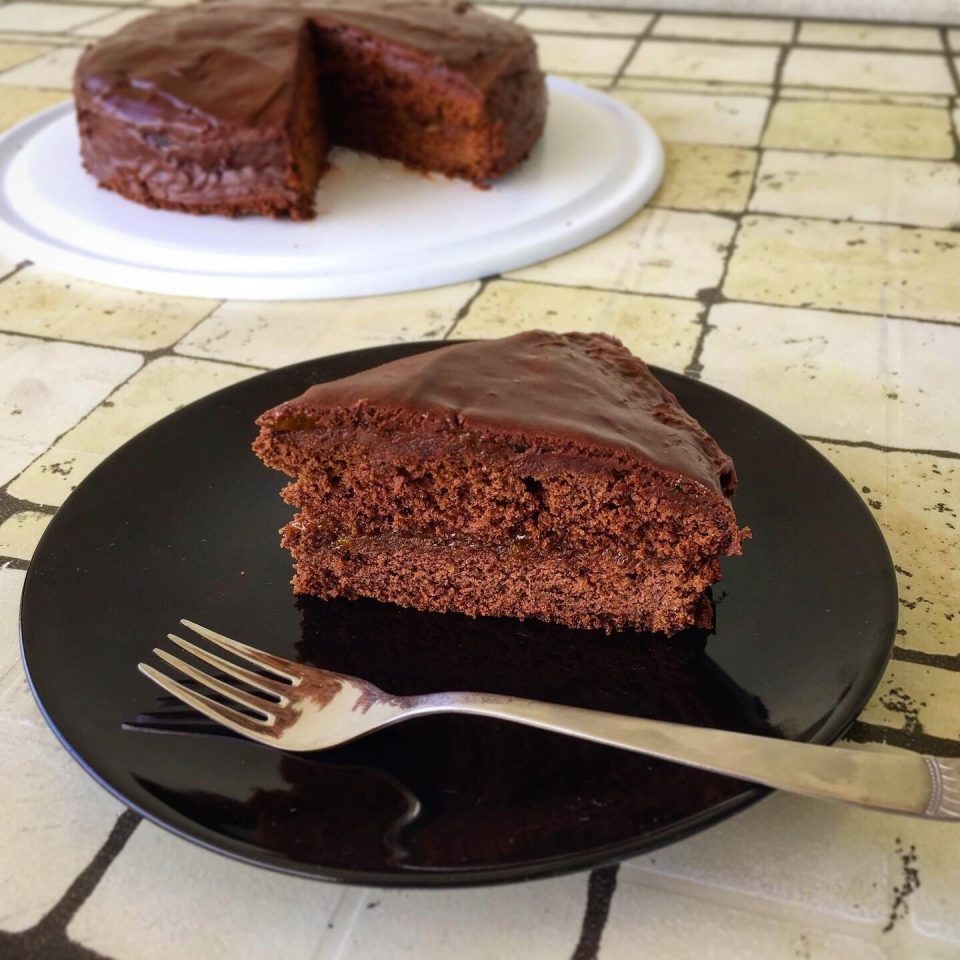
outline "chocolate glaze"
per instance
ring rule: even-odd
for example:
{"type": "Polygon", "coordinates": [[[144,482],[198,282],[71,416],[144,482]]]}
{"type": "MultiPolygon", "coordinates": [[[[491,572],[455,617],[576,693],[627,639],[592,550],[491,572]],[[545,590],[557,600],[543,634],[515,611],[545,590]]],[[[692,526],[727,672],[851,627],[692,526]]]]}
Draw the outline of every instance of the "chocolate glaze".
{"type": "Polygon", "coordinates": [[[257,422],[275,433],[311,427],[311,416],[332,408],[359,406],[392,409],[407,409],[440,416],[466,430],[477,429],[578,442],[592,448],[628,454],[729,496],[736,490],[736,474],[731,460],[651,373],[645,364],[609,335],[528,331],[504,339],[463,343],[405,358],[340,380],[314,385],[299,397],[268,411],[257,422]]]}
{"type": "Polygon", "coordinates": [[[156,122],[199,137],[230,126],[282,127],[288,116],[292,85],[291,63],[296,53],[299,35],[308,20],[320,27],[335,30],[360,29],[393,46],[392,56],[426,66],[454,71],[482,89],[497,77],[504,61],[533,44],[526,30],[472,10],[468,4],[437,4],[414,0],[332,0],[322,3],[213,3],[160,12],[136,21],[90,48],[81,59],[76,76],[75,91],[97,99],[102,112],[142,124],[156,122]]]}
{"type": "Polygon", "coordinates": [[[74,82],[83,163],[101,185],[146,205],[202,213],[313,216],[313,192],[330,143],[370,152],[417,167],[479,182],[500,176],[524,159],[542,132],[547,103],[532,36],[524,29],[473,9],[470,4],[411,0],[271,0],[232,3],[216,2],[157,13],[135,22],[88,49],[77,65],[74,82]]]}

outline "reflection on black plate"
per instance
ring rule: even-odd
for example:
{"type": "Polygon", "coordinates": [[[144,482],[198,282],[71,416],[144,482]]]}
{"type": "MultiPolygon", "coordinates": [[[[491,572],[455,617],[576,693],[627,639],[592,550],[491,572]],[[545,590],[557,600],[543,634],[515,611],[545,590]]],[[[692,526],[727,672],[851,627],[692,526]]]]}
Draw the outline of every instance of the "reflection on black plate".
{"type": "Polygon", "coordinates": [[[734,458],[741,478],[737,515],[755,531],[743,557],[728,561],[717,594],[716,632],[691,631],[674,639],[629,633],[610,636],[538,623],[419,613],[365,601],[328,603],[291,596],[289,557],[279,549],[277,531],[290,512],[276,494],[283,481],[249,453],[257,413],[315,383],[432,347],[411,343],[325,358],[252,378],[181,410],[131,441],[86,479],[51,522],[28,572],[22,611],[24,658],[38,700],[65,746],[109,789],[159,824],[225,853],[290,872],[374,884],[476,883],[534,876],[601,863],[669,842],[739,809],[763,792],[722,777],[501,722],[465,717],[425,717],[321,754],[288,756],[221,733],[202,723],[175,724],[182,711],[163,703],[134,667],[183,615],[276,653],[372,680],[393,694],[469,688],[774,736],[831,741],[853,720],[882,674],[896,625],[896,589],[890,558],[874,520],[845,480],[810,446],[767,416],[724,393],[660,370],[658,374],[734,458]],[[162,737],[129,727],[140,716],[157,712],[174,733],[162,737]]]}

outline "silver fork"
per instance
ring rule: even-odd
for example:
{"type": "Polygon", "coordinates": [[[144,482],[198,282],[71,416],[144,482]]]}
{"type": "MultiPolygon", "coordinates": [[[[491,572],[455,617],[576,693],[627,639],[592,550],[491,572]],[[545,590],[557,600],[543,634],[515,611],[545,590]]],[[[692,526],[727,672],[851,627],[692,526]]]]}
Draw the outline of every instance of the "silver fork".
{"type": "Polygon", "coordinates": [[[161,648],[153,650],[162,660],[236,706],[227,705],[191,689],[143,662],[138,669],[169,693],[216,722],[254,741],[292,751],[312,751],[332,747],[413,717],[442,713],[470,714],[508,720],[676,762],[806,796],[837,800],[865,807],[960,823],[960,760],[903,752],[882,753],[818,745],[652,720],[493,694],[454,692],[405,697],[391,696],[365,680],[292,662],[231,639],[187,620],[180,620],[188,629],[258,669],[243,667],[174,634],[167,635],[174,644],[257,693],[219,679],[161,648]]]}

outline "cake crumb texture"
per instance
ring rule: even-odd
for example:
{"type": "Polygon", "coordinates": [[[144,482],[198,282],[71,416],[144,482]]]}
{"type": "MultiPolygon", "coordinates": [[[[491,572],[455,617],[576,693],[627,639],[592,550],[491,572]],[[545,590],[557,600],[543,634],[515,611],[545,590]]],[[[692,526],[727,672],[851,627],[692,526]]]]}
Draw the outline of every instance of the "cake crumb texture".
{"type": "Polygon", "coordinates": [[[691,626],[710,626],[713,614],[707,591],[720,577],[720,558],[739,553],[744,536],[729,502],[737,483],[732,462],[640,361],[614,339],[601,334],[552,334],[535,331],[504,339],[448,346],[310,389],[304,395],[263,414],[254,448],[263,461],[293,478],[282,495],[299,512],[281,534],[296,563],[295,592],[328,598],[365,596],[417,609],[540,619],[579,628],[636,629],[675,633],[691,626]]]}

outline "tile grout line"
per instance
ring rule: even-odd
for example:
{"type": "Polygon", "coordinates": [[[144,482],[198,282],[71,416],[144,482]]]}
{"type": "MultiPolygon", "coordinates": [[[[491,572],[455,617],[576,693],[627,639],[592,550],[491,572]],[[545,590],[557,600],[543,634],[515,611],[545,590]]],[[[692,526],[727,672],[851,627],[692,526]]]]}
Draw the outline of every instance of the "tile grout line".
{"type": "MultiPolygon", "coordinates": [[[[791,40],[748,40],[665,34],[650,35],[647,39],[654,43],[698,45],[719,47],[776,49],[785,46],[794,46],[799,50],[809,50],[813,52],[829,52],[919,56],[931,59],[943,56],[943,52],[935,49],[918,49],[906,47],[860,46],[853,47],[836,44],[799,42],[796,38],[797,27],[795,23],[791,40]]],[[[530,31],[535,35],[570,37],[584,40],[595,39],[629,39],[647,33],[646,29],[635,33],[623,31],[580,31],[558,28],[534,28],[530,31]]],[[[760,81],[717,81],[751,84],[760,81]]],[[[634,13],[625,8],[622,12],[634,13]]],[[[663,16],[663,10],[655,16],[663,16]]]]}
{"type": "MultiPolygon", "coordinates": [[[[51,505],[39,504],[20,498],[8,493],[4,489],[0,489],[0,525],[16,514],[29,511],[43,513],[52,517],[58,508],[51,505]]],[[[0,556],[0,563],[12,561],[19,562],[21,558],[8,557],[0,556]]]]}
{"type": "Polygon", "coordinates": [[[842,740],[859,743],[879,743],[897,747],[933,756],[954,757],[960,758],[960,741],[925,733],[920,722],[916,729],[909,730],[901,727],[888,727],[856,719],[843,735],[842,740]]]}
{"type": "MultiPolygon", "coordinates": [[[[44,50],[29,58],[13,65],[0,71],[0,78],[9,73],[22,67],[33,64],[44,57],[56,52],[57,48],[57,44],[53,43],[53,49],[44,50]]],[[[3,41],[6,43],[12,42],[19,43],[24,46],[30,45],[39,47],[43,45],[42,42],[32,41],[3,41]]],[[[5,86],[12,86],[16,89],[16,85],[11,85],[3,84],[0,79],[0,85],[5,86]]],[[[2,9],[2,4],[0,4],[0,9],[2,9]]]]}
{"type": "Polygon", "coordinates": [[[339,960],[345,955],[350,934],[354,928],[362,907],[367,902],[370,893],[369,889],[346,887],[326,922],[326,929],[319,939],[311,960],[339,960]]]}
{"type": "Polygon", "coordinates": [[[446,331],[440,339],[445,341],[450,339],[461,321],[468,315],[475,302],[483,293],[491,282],[500,279],[500,274],[494,274],[480,279],[478,288],[467,299],[460,307],[446,331]]]}
{"type": "MultiPolygon", "coordinates": [[[[821,908],[805,903],[768,897],[757,891],[738,890],[682,873],[672,873],[649,867],[644,864],[627,861],[624,865],[622,881],[626,884],[723,908],[730,908],[773,920],[785,921],[801,926],[811,926],[820,931],[855,940],[862,944],[890,945],[891,941],[881,926],[883,920],[878,918],[861,919],[825,911],[821,908]]],[[[930,958],[944,956],[935,948],[944,942],[926,932],[910,929],[911,946],[935,949],[930,958]]],[[[809,950],[798,951],[793,956],[810,957],[809,950]]],[[[883,950],[870,955],[888,957],[888,953],[883,950]]]]}
{"type": "MultiPolygon", "coordinates": [[[[940,320],[917,317],[897,316],[867,311],[859,311],[833,306],[815,306],[808,303],[800,304],[782,303],[736,298],[725,302],[771,307],[779,309],[800,309],[821,313],[834,313],[850,316],[952,327],[960,327],[960,321],[940,320]]],[[[542,285],[562,289],[575,289],[603,293],[611,293],[637,297],[660,298],[690,303],[697,301],[698,296],[683,296],[666,292],[617,289],[610,287],[601,287],[583,284],[572,285],[538,279],[534,280],[508,275],[502,277],[504,282],[532,285],[542,285]]],[[[711,215],[733,220],[737,219],[743,214],[711,213],[711,215]]],[[[758,217],[764,214],[753,214],[758,217]]],[[[691,211],[677,211],[685,213],[691,211]]]]}
{"type": "MultiPolygon", "coordinates": [[[[693,19],[704,17],[722,19],[740,19],[744,18],[769,22],[782,22],[801,19],[805,22],[825,24],[829,25],[838,22],[834,19],[819,17],[795,17],[774,13],[753,13],[746,15],[742,13],[723,11],[677,11],[669,10],[670,15],[693,19]]],[[[662,12],[662,8],[632,8],[626,9],[622,6],[598,5],[589,9],[596,12],[651,14],[662,12]]],[[[72,7],[79,5],[114,6],[120,9],[125,9],[132,5],[120,3],[115,0],[96,0],[91,4],[78,4],[68,0],[41,0],[46,4],[57,6],[72,7]]],[[[909,21],[885,20],[871,20],[853,21],[875,26],[903,27],[914,25],[909,21]]],[[[536,3],[535,8],[566,12],[572,8],[568,5],[544,4],[536,3]]],[[[518,5],[508,0],[478,0],[488,5],[509,7],[518,5]]],[[[918,26],[936,29],[936,23],[923,23],[918,26]]],[[[157,4],[163,9],[173,9],[161,4],[157,4]]],[[[151,0],[145,0],[145,5],[152,5],[151,0]]]]}
{"type": "Polygon", "coordinates": [[[624,77],[627,70],[635,58],[642,44],[651,37],[656,26],[660,21],[662,14],[658,12],[651,15],[646,25],[636,36],[630,48],[613,77],[607,89],[612,90],[619,84],[624,77]]]}
{"type": "Polygon", "coordinates": [[[895,645],[892,652],[892,659],[897,661],[910,663],[950,672],[960,672],[960,653],[954,654],[943,654],[929,653],[907,647],[895,645]]]}
{"type": "MultiPolygon", "coordinates": [[[[228,300],[218,300],[217,304],[204,315],[200,318],[172,344],[168,345],[169,350],[175,353],[177,347],[181,345],[183,341],[198,329],[200,325],[211,319],[216,312],[227,304],[228,300]]],[[[262,366],[257,369],[264,369],[262,366]]]]}
{"type": "MultiPolygon", "coordinates": [[[[140,356],[142,362],[125,378],[114,386],[104,398],[78,420],[53,439],[41,453],[27,464],[13,477],[0,487],[0,517],[4,517],[8,500],[16,500],[21,503],[34,503],[15,497],[9,493],[9,487],[17,481],[39,459],[50,452],[66,435],[79,426],[111,400],[120,389],[126,385],[152,362],[167,356],[194,360],[202,359],[206,362],[221,366],[235,365],[262,372],[265,368],[205,358],[191,357],[173,353],[178,341],[171,345],[151,351],[107,347],[101,344],[80,343],[80,345],[98,349],[118,350],[124,353],[140,356]]],[[[14,334],[52,343],[77,342],[28,334],[14,334]]],[[[38,504],[41,508],[48,510],[52,507],[54,513],[58,505],[38,504]]],[[[211,316],[219,304],[204,317],[198,323],[211,316]]]]}
{"type": "Polygon", "coordinates": [[[610,908],[616,891],[620,863],[598,868],[590,871],[587,882],[586,901],[578,940],[571,956],[571,960],[597,960],[602,942],[602,938],[609,919],[610,908]]]}
{"type": "Polygon", "coordinates": [[[32,928],[16,933],[0,932],[0,954],[8,956],[8,948],[16,951],[13,955],[25,958],[71,955],[79,960],[92,960],[103,956],[69,940],[67,929],[74,916],[96,889],[112,863],[120,853],[142,820],[142,816],[127,808],[117,818],[108,837],[87,866],[76,877],[53,907],[32,928]]]}
{"type": "MultiPolygon", "coordinates": [[[[220,366],[236,365],[261,372],[265,369],[244,364],[233,364],[232,362],[185,356],[173,353],[173,347],[169,346],[155,351],[139,351],[127,350],[122,352],[140,356],[143,362],[128,376],[116,384],[104,398],[78,420],[53,439],[43,452],[36,457],[5,484],[0,489],[0,496],[10,496],[7,488],[23,475],[38,459],[48,453],[70,432],[83,423],[116,395],[116,393],[150,364],[167,356],[191,360],[202,359],[207,362],[220,366]]],[[[36,337],[45,342],[75,342],[36,337]]],[[[100,349],[115,349],[101,346],[100,349]]]]}
{"type": "Polygon", "coordinates": [[[763,157],[762,143],[772,115],[778,101],[782,83],[782,75],[787,57],[793,48],[793,41],[780,48],[773,76],[772,93],[768,101],[755,152],[757,160],[743,210],[735,215],[735,225],[723,263],[720,275],[715,286],[700,291],[698,296],[704,308],[700,317],[701,328],[688,362],[684,369],[683,374],[701,380],[704,367],[702,359],[707,337],[714,327],[708,320],[714,304],[726,302],[723,289],[736,249],[737,242],[743,222],[757,189],[763,157]]]}
{"type": "Polygon", "coordinates": [[[852,440],[837,438],[829,438],[815,435],[799,434],[805,441],[839,446],[869,449],[886,454],[900,454],[917,455],[954,460],[960,458],[960,451],[901,447],[888,446],[867,440],[852,440]]]}
{"type": "MultiPolygon", "coordinates": [[[[927,90],[908,90],[872,87],[866,88],[851,86],[810,86],[799,84],[782,84],[783,88],[792,91],[809,91],[812,99],[816,93],[833,92],[857,94],[867,96],[873,94],[877,96],[931,97],[942,97],[949,100],[954,94],[941,91],[927,90]]],[[[723,93],[723,87],[738,87],[757,88],[757,94],[740,94],[744,96],[758,96],[765,95],[764,89],[772,85],[766,81],[729,80],[694,80],[717,88],[717,93],[723,93]]],[[[668,82],[691,82],[691,78],[677,75],[639,75],[630,79],[668,82]]],[[[789,44],[778,45],[782,51],[791,51],[797,49],[789,44]]]]}
{"type": "Polygon", "coordinates": [[[15,276],[28,266],[31,265],[31,261],[25,259],[14,265],[14,267],[4,274],[0,275],[0,283],[3,283],[15,276]]]}
{"type": "MultiPolygon", "coordinates": [[[[22,477],[38,460],[48,453],[70,432],[84,422],[114,396],[119,389],[127,384],[151,363],[164,356],[179,357],[185,356],[172,352],[181,340],[222,306],[222,302],[214,307],[177,341],[162,348],[150,351],[122,348],[33,334],[24,334],[0,330],[12,336],[20,336],[50,343],[72,343],[94,349],[116,350],[124,353],[138,355],[143,361],[131,374],[118,384],[98,403],[77,421],[52,440],[50,444],[19,471],[16,475],[0,486],[0,523],[17,513],[32,509],[52,515],[59,509],[59,505],[37,503],[17,497],[9,492],[9,487],[22,477]]],[[[32,262],[27,260],[22,262],[0,282],[13,276],[32,262]]],[[[230,362],[201,358],[208,362],[229,367],[230,362]]],[[[10,558],[11,566],[19,568],[19,558],[10,558]]],[[[262,371],[261,367],[251,367],[255,370],[262,371]]],[[[184,359],[202,359],[188,356],[184,359]]],[[[236,364],[240,366],[250,366],[246,364],[236,364]]]]}
{"type": "MultiPolygon", "coordinates": [[[[919,230],[934,231],[951,234],[960,232],[960,227],[956,226],[947,227],[878,220],[856,219],[839,219],[809,214],[797,215],[759,209],[747,209],[737,212],[717,210],[701,210],[690,207],[678,207],[666,205],[650,204],[654,208],[683,213],[704,213],[719,216],[732,216],[753,215],[767,218],[794,221],[814,221],[839,226],[853,226],[860,225],[898,228],[905,230],[919,230]]],[[[953,168],[955,164],[953,160],[935,161],[922,161],[953,168]]],[[[781,152],[781,148],[733,148],[737,149],[754,149],[768,153],[781,152]]],[[[878,157],[875,159],[885,159],[894,160],[907,158],[888,158],[878,157]]],[[[947,324],[954,321],[939,321],[947,324]]],[[[854,155],[844,154],[840,158],[854,155]]],[[[877,315],[887,317],[888,313],[877,315]]],[[[835,156],[824,153],[823,156],[835,156]]],[[[706,146],[701,143],[695,146],[706,146]]],[[[815,151],[801,151],[806,153],[815,151]]]]}
{"type": "Polygon", "coordinates": [[[960,134],[952,113],[960,108],[956,98],[960,93],[960,76],[957,61],[950,50],[947,27],[940,27],[940,36],[946,52],[945,57],[947,65],[955,90],[953,109],[948,119],[949,128],[954,147],[954,162],[960,163],[960,134]]]}
{"type": "MultiPolygon", "coordinates": [[[[773,23],[791,22],[793,38],[787,43],[795,44],[801,49],[858,53],[887,53],[899,55],[936,56],[944,53],[944,49],[889,46],[850,45],[841,43],[801,42],[798,36],[801,22],[833,24],[837,21],[800,17],[787,17],[775,14],[751,14],[748,19],[760,19],[773,23]]],[[[43,0],[44,4],[71,9],[76,9],[87,6],[102,6],[111,8],[107,14],[96,14],[93,20],[75,25],[64,31],[49,31],[52,36],[75,37],[73,31],[96,23],[118,12],[142,9],[163,11],[174,8],[149,3],[139,4],[125,4],[110,0],[100,0],[92,4],[75,3],[70,0],[43,0]]],[[[784,41],[763,39],[718,38],[710,36],[662,33],[650,38],[656,41],[738,47],[744,46],[779,47],[784,41]]],[[[737,13],[684,11],[614,7],[591,7],[590,12],[658,17],[664,14],[694,19],[702,16],[722,18],[743,16],[737,13]]],[[[554,35],[565,35],[586,39],[593,37],[608,38],[628,38],[636,35],[628,32],[604,31],[583,31],[546,28],[530,32],[554,35]]],[[[514,19],[528,10],[540,10],[568,12],[576,7],[538,5],[522,5],[510,18],[514,19]]],[[[911,25],[906,22],[863,20],[868,26],[901,27],[911,25]]],[[[932,31],[951,29],[937,24],[923,24],[932,31]]],[[[510,3],[491,3],[492,6],[518,6],[510,3]]],[[[16,29],[7,28],[7,32],[16,33],[16,29]]],[[[944,48],[949,52],[949,45],[944,42],[944,48]]],[[[36,31],[22,31],[32,34],[36,31]]]]}
{"type": "MultiPolygon", "coordinates": [[[[783,84],[781,102],[789,103],[837,104],[910,108],[917,110],[936,111],[949,110],[953,96],[946,94],[912,94],[889,90],[879,91],[872,97],[868,91],[857,88],[825,87],[805,87],[783,84]],[[936,103],[914,99],[923,97],[941,97],[944,102],[936,103]]],[[[658,77],[628,75],[620,87],[620,92],[657,93],[685,96],[767,99],[773,94],[771,85],[767,83],[751,85],[740,82],[692,81],[677,77],[658,77]],[[670,86],[678,83],[699,83],[701,86],[670,86]],[[642,84],[658,84],[658,86],[646,86],[642,84]]],[[[918,155],[900,155],[885,153],[867,153],[837,150],[831,151],[797,147],[777,147],[798,152],[825,153],[839,155],[889,157],[893,159],[935,159],[950,160],[950,157],[934,158],[918,155]]],[[[720,143],[709,145],[750,146],[742,143],[720,143]]]]}
{"type": "MultiPolygon", "coordinates": [[[[203,322],[224,304],[220,303],[199,320],[177,340],[165,346],[152,349],[124,346],[60,336],[56,336],[7,328],[0,320],[0,334],[34,340],[52,344],[67,343],[88,348],[140,355],[147,363],[165,356],[186,356],[174,352],[176,347],[203,322]]],[[[267,368],[241,361],[216,360],[205,357],[195,357],[191,355],[189,359],[208,359],[212,362],[249,368],[253,370],[262,371],[267,368]]],[[[14,277],[22,267],[35,265],[31,261],[26,261],[14,270],[0,279],[1,284],[14,277]]]]}
{"type": "Polygon", "coordinates": [[[612,91],[620,83],[630,65],[636,56],[642,44],[651,36],[662,15],[658,12],[651,15],[646,25],[634,38],[630,47],[605,90],[612,91]]]}

